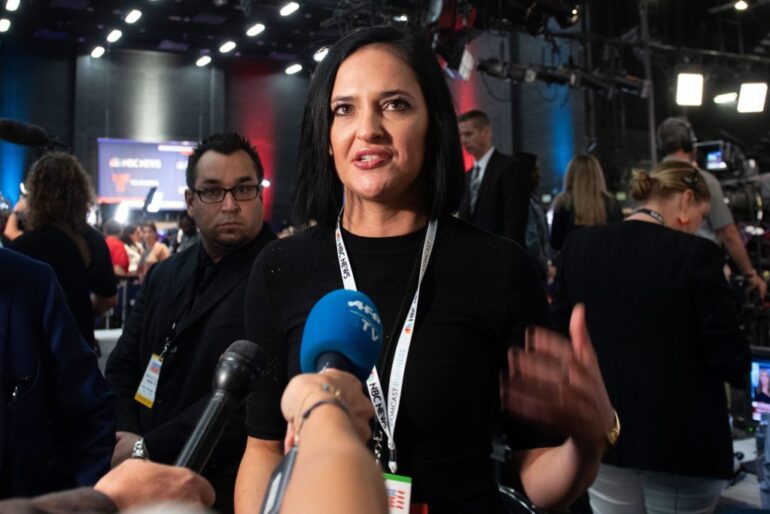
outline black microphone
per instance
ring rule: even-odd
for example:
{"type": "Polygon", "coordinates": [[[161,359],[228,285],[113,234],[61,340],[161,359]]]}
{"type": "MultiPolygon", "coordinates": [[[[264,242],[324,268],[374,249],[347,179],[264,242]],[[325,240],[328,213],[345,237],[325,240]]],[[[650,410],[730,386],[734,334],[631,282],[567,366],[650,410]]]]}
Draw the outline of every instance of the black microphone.
{"type": "Polygon", "coordinates": [[[37,125],[27,123],[9,119],[0,119],[0,140],[24,146],[37,147],[46,146],[53,142],[44,129],[37,125]]]}
{"type": "Polygon", "coordinates": [[[217,365],[213,380],[213,393],[194,430],[177,458],[175,465],[185,467],[199,473],[203,470],[233,411],[249,394],[256,383],[265,373],[271,374],[272,370],[266,369],[269,365],[267,354],[255,343],[245,340],[240,340],[231,344],[221,356],[217,365]]]}

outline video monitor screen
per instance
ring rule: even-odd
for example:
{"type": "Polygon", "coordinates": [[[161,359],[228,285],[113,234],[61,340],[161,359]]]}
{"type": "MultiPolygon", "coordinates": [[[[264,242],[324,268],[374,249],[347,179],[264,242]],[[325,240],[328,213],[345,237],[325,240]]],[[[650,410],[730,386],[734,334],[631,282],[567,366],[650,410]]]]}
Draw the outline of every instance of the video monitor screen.
{"type": "Polygon", "coordinates": [[[727,163],[724,162],[723,157],[723,153],[721,149],[706,153],[706,170],[722,170],[727,169],[727,163]]]}
{"type": "Polygon", "coordinates": [[[160,209],[169,210],[185,209],[184,194],[186,187],[185,173],[188,156],[192,153],[195,143],[189,142],[142,142],[130,140],[98,138],[98,199],[100,203],[126,203],[129,207],[141,208],[148,193],[153,186],[157,188],[153,201],[160,209]]]}
{"type": "Polygon", "coordinates": [[[750,379],[750,390],[752,410],[752,418],[756,421],[760,421],[763,413],[770,415],[770,356],[766,357],[753,356],[752,361],[750,379]]]}

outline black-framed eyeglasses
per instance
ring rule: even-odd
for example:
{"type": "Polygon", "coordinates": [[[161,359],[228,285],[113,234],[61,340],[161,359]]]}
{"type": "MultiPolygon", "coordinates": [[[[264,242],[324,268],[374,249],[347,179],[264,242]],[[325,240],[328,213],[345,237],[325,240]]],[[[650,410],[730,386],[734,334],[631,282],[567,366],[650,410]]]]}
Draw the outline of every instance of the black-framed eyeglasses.
{"type": "Polygon", "coordinates": [[[257,198],[262,188],[260,185],[244,184],[229,188],[213,188],[193,189],[203,203],[218,203],[223,201],[228,192],[232,194],[233,198],[237,201],[248,201],[257,198]]]}

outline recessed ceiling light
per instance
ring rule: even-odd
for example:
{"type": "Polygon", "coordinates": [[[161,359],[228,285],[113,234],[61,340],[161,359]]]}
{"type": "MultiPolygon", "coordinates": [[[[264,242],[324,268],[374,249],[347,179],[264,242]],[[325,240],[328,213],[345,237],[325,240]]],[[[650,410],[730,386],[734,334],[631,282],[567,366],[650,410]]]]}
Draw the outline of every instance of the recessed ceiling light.
{"type": "Polygon", "coordinates": [[[261,23],[257,23],[251,27],[247,30],[246,35],[250,37],[253,37],[261,33],[265,30],[265,26],[261,23]]]}
{"type": "Polygon", "coordinates": [[[281,16],[288,16],[293,13],[297,11],[299,8],[299,4],[295,2],[289,2],[281,8],[280,12],[281,16]]]}
{"type": "Polygon", "coordinates": [[[400,14],[402,15],[397,15],[393,17],[393,21],[398,22],[404,23],[408,22],[408,15],[404,14],[400,14]]]}
{"type": "Polygon", "coordinates": [[[743,11],[747,10],[749,6],[747,2],[743,0],[739,0],[734,4],[734,8],[739,11],[743,11]]]}
{"type": "Polygon", "coordinates": [[[91,53],[91,57],[97,59],[103,56],[105,52],[105,51],[104,47],[100,46],[98,46],[93,49],[91,53]]]}
{"type": "Polygon", "coordinates": [[[12,22],[8,19],[2,18],[4,19],[0,19],[0,32],[6,32],[10,29],[11,23],[12,22]]]}
{"type": "Polygon", "coordinates": [[[118,41],[122,36],[122,31],[121,31],[117,29],[111,31],[107,37],[107,41],[110,43],[114,43],[118,41]]]}
{"type": "Polygon", "coordinates": [[[11,11],[16,11],[18,8],[20,4],[20,0],[7,0],[6,5],[6,10],[11,11]]]}
{"type": "Polygon", "coordinates": [[[231,51],[236,48],[236,43],[232,41],[228,41],[220,46],[219,51],[222,53],[227,53],[231,51]]]}
{"type": "Polygon", "coordinates": [[[142,14],[141,10],[133,9],[135,10],[131,10],[125,18],[125,22],[129,24],[133,24],[141,18],[142,14]]]}
{"type": "Polygon", "coordinates": [[[201,67],[208,65],[212,60],[210,56],[202,56],[195,62],[196,66],[201,67]]]}
{"type": "Polygon", "coordinates": [[[289,75],[291,75],[295,74],[299,72],[303,69],[301,64],[293,64],[291,65],[285,69],[285,73],[289,75]]]}

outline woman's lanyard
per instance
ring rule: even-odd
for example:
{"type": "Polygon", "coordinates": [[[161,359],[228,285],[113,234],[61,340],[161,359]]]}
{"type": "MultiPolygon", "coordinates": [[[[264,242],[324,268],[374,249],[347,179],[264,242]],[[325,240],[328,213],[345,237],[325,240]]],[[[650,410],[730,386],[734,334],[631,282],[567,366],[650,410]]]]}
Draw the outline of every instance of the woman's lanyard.
{"type": "MultiPolygon", "coordinates": [[[[433,219],[428,225],[423,247],[417,288],[399,337],[393,360],[386,404],[376,366],[372,370],[367,380],[367,385],[377,419],[388,440],[389,459],[388,466],[392,474],[397,472],[396,446],[394,436],[397,416],[399,408],[408,353],[411,342],[417,311],[421,283],[427,268],[435,241],[437,230],[437,220],[433,219]]],[[[338,259],[344,287],[349,290],[357,290],[351,266],[342,236],[340,222],[342,213],[341,211],[337,221],[335,237],[338,259]]],[[[378,461],[381,455],[377,455],[378,461]]]]}

